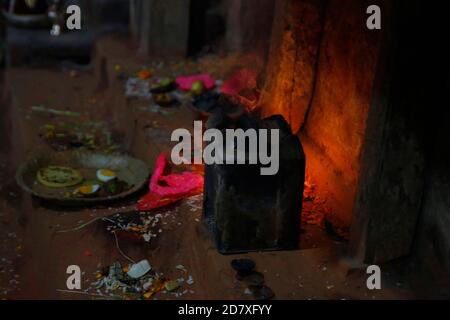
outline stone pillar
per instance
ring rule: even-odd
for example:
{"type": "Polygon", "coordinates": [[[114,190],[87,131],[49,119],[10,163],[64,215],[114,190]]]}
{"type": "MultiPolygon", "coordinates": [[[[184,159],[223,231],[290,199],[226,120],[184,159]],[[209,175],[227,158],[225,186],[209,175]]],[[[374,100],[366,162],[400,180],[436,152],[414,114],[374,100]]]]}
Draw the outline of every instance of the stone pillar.
{"type": "Polygon", "coordinates": [[[146,55],[162,56],[167,57],[186,56],[188,48],[190,7],[190,0],[132,0],[130,3],[130,30],[132,35],[137,41],[140,53],[146,55]]]}
{"type": "Polygon", "coordinates": [[[409,21],[422,21],[421,10],[416,0],[384,3],[383,34],[381,53],[371,94],[372,100],[368,110],[367,123],[362,151],[358,185],[353,213],[352,233],[350,243],[350,254],[359,261],[371,264],[382,263],[410,254],[416,234],[417,223],[421,210],[424,188],[426,150],[425,145],[425,122],[429,100],[422,93],[426,85],[419,76],[427,73],[428,65],[424,59],[429,48],[420,44],[421,26],[409,21]]]}
{"type": "Polygon", "coordinates": [[[229,52],[247,52],[249,51],[257,53],[263,56],[267,54],[268,51],[274,15],[274,10],[275,4],[279,1],[271,0],[227,0],[225,4],[227,13],[227,21],[226,46],[229,52]]]}

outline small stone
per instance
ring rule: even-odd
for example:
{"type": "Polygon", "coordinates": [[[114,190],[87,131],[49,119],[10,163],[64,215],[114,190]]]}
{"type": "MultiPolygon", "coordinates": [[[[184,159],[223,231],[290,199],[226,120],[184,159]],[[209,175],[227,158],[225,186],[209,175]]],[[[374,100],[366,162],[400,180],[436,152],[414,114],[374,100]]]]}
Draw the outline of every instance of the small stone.
{"type": "Polygon", "coordinates": [[[252,273],[252,271],[238,271],[235,276],[236,280],[241,281],[242,281],[252,273]]]}
{"type": "Polygon", "coordinates": [[[258,300],[268,300],[272,299],[275,295],[274,293],[269,287],[265,286],[252,286],[248,288],[252,291],[252,292],[255,299],[258,300]]]}
{"type": "Polygon", "coordinates": [[[244,281],[247,285],[252,286],[262,286],[264,283],[265,282],[264,275],[258,272],[254,271],[247,275],[249,276],[244,277],[242,281],[244,281]]]}
{"type": "Polygon", "coordinates": [[[235,271],[240,272],[240,271],[249,272],[255,269],[256,265],[254,261],[249,259],[235,259],[231,261],[231,266],[235,271]]]}

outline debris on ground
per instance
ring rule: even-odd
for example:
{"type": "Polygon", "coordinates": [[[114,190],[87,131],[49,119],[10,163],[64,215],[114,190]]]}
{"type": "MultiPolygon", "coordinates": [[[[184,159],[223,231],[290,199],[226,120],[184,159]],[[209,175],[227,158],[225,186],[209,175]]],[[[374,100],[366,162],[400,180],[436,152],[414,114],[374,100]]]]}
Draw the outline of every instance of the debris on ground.
{"type": "Polygon", "coordinates": [[[22,260],[23,244],[22,246],[23,240],[14,232],[2,232],[0,235],[0,242],[2,245],[1,250],[2,248],[0,259],[0,299],[6,299],[10,295],[21,290],[21,281],[18,268],[17,267],[18,263],[22,260]]]}
{"type": "MultiPolygon", "coordinates": [[[[75,227],[56,231],[57,234],[79,231],[97,222],[101,222],[101,228],[115,237],[121,238],[123,237],[129,240],[136,240],[151,244],[161,235],[166,231],[170,231],[178,229],[181,224],[178,219],[179,206],[165,208],[164,211],[150,212],[144,212],[134,211],[116,212],[106,216],[100,217],[96,217],[86,222],[82,221],[75,227]]],[[[198,211],[203,200],[203,195],[201,194],[196,196],[188,198],[186,201],[187,206],[191,208],[191,211],[198,211]]],[[[177,270],[185,267],[177,266],[177,270]]]]}
{"type": "MultiPolygon", "coordinates": [[[[141,111],[155,113],[160,114],[165,116],[169,116],[173,114],[173,112],[167,110],[167,109],[160,106],[156,104],[151,104],[148,106],[143,106],[138,108],[140,112],[141,111]]],[[[163,141],[165,142],[170,141],[170,139],[167,140],[163,141]]],[[[168,137],[170,138],[170,136],[168,137]]]]}
{"type": "Polygon", "coordinates": [[[136,235],[141,238],[146,242],[150,242],[154,238],[158,237],[157,229],[155,228],[159,228],[160,220],[159,222],[160,216],[149,216],[148,219],[142,218],[135,222],[133,220],[126,223],[124,223],[123,217],[121,214],[117,214],[112,217],[105,218],[103,219],[107,224],[106,230],[114,234],[118,231],[128,232],[136,235]]]}
{"type": "Polygon", "coordinates": [[[137,73],[137,77],[141,80],[145,80],[149,79],[152,75],[152,72],[149,70],[146,69],[142,70],[137,73]]]}
{"type": "Polygon", "coordinates": [[[117,139],[111,131],[107,129],[105,123],[96,121],[67,122],[59,121],[54,123],[46,123],[39,128],[38,135],[43,140],[55,151],[67,151],[67,150],[83,148],[90,150],[95,150],[105,152],[111,152],[115,151],[119,148],[117,139]]]}
{"type": "Polygon", "coordinates": [[[130,266],[129,267],[127,273],[128,276],[134,279],[138,279],[142,277],[148,272],[151,270],[151,267],[148,261],[149,260],[144,259],[144,260],[130,266]]]}
{"type": "Polygon", "coordinates": [[[303,224],[313,225],[325,230],[327,234],[333,237],[337,240],[343,240],[345,241],[349,239],[349,229],[332,223],[329,218],[333,216],[331,208],[330,209],[325,200],[321,198],[314,185],[305,180],[303,198],[303,205],[301,219],[303,224]]]}
{"type": "Polygon", "coordinates": [[[325,204],[317,193],[314,185],[309,183],[305,181],[304,188],[303,198],[302,219],[302,223],[319,226],[319,227],[323,225],[323,220],[325,216],[326,210],[325,204]]]}
{"type": "MultiPolygon", "coordinates": [[[[102,221],[108,232],[114,235],[119,253],[132,263],[122,266],[117,262],[112,265],[106,270],[101,270],[96,273],[97,281],[85,290],[86,295],[91,295],[92,297],[120,299],[152,299],[156,294],[161,293],[169,294],[176,298],[180,297],[188,293],[193,293],[193,290],[185,290],[186,286],[191,286],[195,283],[192,275],[188,275],[187,269],[182,265],[178,265],[173,269],[180,273],[180,276],[173,279],[167,277],[153,269],[148,260],[143,260],[137,263],[131,261],[132,259],[125,255],[121,250],[119,245],[117,236],[118,232],[125,232],[131,235],[135,235],[147,242],[148,242],[160,235],[164,230],[172,228],[178,225],[176,220],[177,216],[178,208],[171,210],[167,210],[163,213],[151,214],[143,212],[131,212],[117,213],[113,215],[105,217],[98,217],[87,222],[80,221],[82,228],[97,221],[102,221]]],[[[66,232],[80,230],[79,227],[59,232],[66,232]]]]}
{"type": "Polygon", "coordinates": [[[75,117],[79,117],[82,115],[78,112],[76,112],[65,110],[61,110],[52,108],[48,108],[41,105],[37,106],[32,106],[30,110],[34,113],[49,115],[58,116],[75,117]]]}
{"type": "Polygon", "coordinates": [[[91,284],[91,286],[84,291],[89,294],[90,293],[102,296],[118,297],[122,299],[142,299],[146,300],[154,298],[159,293],[172,296],[177,298],[193,291],[187,290],[187,286],[190,286],[194,283],[191,275],[186,282],[182,277],[176,279],[172,279],[152,269],[148,260],[145,259],[135,264],[130,264],[123,266],[118,260],[107,268],[95,272],[96,281],[91,284]]]}
{"type": "Polygon", "coordinates": [[[125,96],[128,98],[149,99],[151,99],[152,95],[150,92],[150,85],[148,81],[137,78],[131,77],[126,81],[125,88],[125,96]]]}
{"type": "Polygon", "coordinates": [[[191,212],[195,212],[199,211],[203,209],[203,193],[200,193],[200,194],[192,196],[186,199],[186,204],[188,205],[190,213],[191,212]]]}

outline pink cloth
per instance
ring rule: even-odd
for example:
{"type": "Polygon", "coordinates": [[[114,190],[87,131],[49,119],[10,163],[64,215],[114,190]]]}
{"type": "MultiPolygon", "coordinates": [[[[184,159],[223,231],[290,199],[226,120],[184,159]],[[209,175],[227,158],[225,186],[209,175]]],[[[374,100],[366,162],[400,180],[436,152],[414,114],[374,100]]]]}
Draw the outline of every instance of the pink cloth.
{"type": "Polygon", "coordinates": [[[184,172],[180,174],[170,174],[163,177],[163,173],[167,162],[164,154],[160,154],[157,159],[154,171],[149,184],[149,193],[144,196],[138,201],[137,210],[142,211],[146,211],[173,203],[183,198],[191,196],[202,192],[203,186],[203,176],[192,172],[184,172]],[[165,183],[165,185],[160,185],[161,181],[165,183]]]}
{"type": "Polygon", "coordinates": [[[205,88],[209,90],[215,87],[215,80],[208,74],[200,74],[198,75],[182,76],[178,77],[175,81],[180,89],[186,91],[190,91],[192,87],[192,84],[196,81],[202,81],[203,84],[205,88]]]}

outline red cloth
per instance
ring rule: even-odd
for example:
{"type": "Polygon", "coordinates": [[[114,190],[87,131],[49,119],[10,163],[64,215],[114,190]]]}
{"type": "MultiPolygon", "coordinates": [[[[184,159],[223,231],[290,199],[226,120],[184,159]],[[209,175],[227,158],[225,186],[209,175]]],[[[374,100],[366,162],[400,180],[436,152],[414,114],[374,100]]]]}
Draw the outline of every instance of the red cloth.
{"type": "Polygon", "coordinates": [[[244,68],[239,70],[232,75],[227,79],[225,80],[220,89],[221,93],[233,96],[238,95],[242,91],[246,89],[252,89],[256,88],[257,80],[257,73],[249,68],[244,68]]]}
{"type": "Polygon", "coordinates": [[[138,201],[137,210],[142,211],[147,211],[170,204],[187,197],[198,194],[203,191],[203,176],[192,172],[184,172],[180,174],[170,174],[163,177],[163,173],[167,162],[164,154],[160,154],[158,157],[153,174],[150,180],[149,189],[149,193],[144,196],[138,201]],[[164,185],[159,184],[163,181],[164,185]]]}

